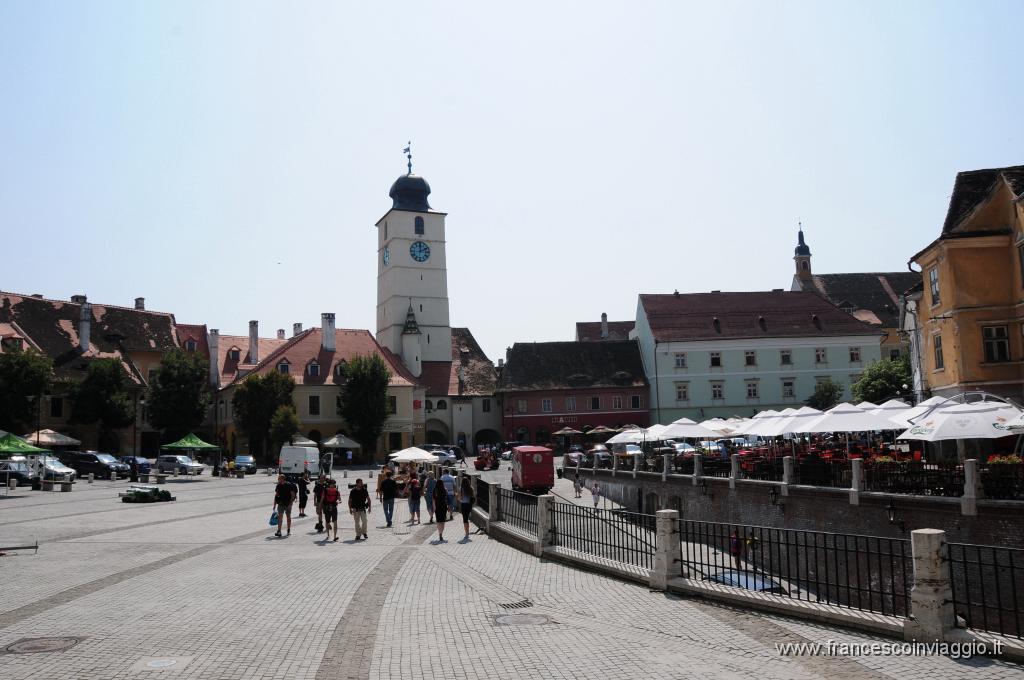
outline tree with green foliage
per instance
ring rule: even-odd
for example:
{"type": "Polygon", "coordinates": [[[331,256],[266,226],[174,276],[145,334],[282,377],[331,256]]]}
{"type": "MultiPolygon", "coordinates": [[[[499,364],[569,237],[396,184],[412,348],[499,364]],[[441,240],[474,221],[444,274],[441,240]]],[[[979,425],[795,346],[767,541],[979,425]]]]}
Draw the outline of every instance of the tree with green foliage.
{"type": "Polygon", "coordinates": [[[290,440],[290,438],[298,432],[300,424],[296,410],[292,404],[279,406],[272,417],[270,425],[269,437],[275,449],[279,450],[282,445],[290,440]]]}
{"type": "Polygon", "coordinates": [[[340,407],[342,416],[351,429],[355,440],[359,442],[371,453],[376,452],[376,443],[390,412],[387,390],[391,374],[383,359],[377,354],[354,357],[348,364],[345,383],[342,388],[341,402],[340,407]]]}
{"type": "Polygon", "coordinates": [[[154,427],[163,431],[165,441],[174,441],[195,430],[205,419],[211,398],[208,382],[208,367],[200,355],[176,348],[164,356],[149,387],[148,395],[149,421],[154,427]]]}
{"type": "Polygon", "coordinates": [[[232,398],[233,416],[235,422],[248,437],[251,455],[266,454],[268,461],[270,453],[270,433],[271,421],[280,406],[291,405],[295,384],[294,379],[289,375],[274,371],[263,374],[256,374],[246,377],[236,389],[232,398]]]}
{"type": "Polygon", "coordinates": [[[34,401],[47,392],[51,384],[53,373],[53,362],[44,355],[32,349],[10,351],[6,350],[0,354],[0,429],[7,431],[21,432],[31,429],[36,421],[38,405],[34,401]]]}
{"type": "Polygon", "coordinates": [[[84,380],[72,386],[70,391],[71,415],[68,422],[79,424],[99,424],[99,441],[102,448],[112,430],[126,427],[132,424],[135,413],[127,373],[119,360],[111,358],[96,359],[89,364],[84,380]]]}
{"type": "Polygon", "coordinates": [[[874,362],[867,367],[859,380],[852,387],[852,395],[857,402],[866,401],[879,404],[886,400],[902,395],[907,391],[907,387],[912,383],[912,376],[909,357],[903,356],[893,359],[887,359],[874,362]]]}
{"type": "Polygon", "coordinates": [[[810,407],[823,411],[829,409],[838,404],[843,392],[843,386],[830,378],[826,379],[818,383],[813,393],[805,402],[810,407]]]}

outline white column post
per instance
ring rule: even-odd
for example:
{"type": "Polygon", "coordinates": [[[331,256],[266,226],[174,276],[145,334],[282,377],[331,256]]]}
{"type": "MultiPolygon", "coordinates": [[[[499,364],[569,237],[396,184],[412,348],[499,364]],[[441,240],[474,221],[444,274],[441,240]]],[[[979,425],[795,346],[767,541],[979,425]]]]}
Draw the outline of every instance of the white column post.
{"type": "Polygon", "coordinates": [[[703,457],[698,451],[693,457],[694,468],[692,481],[694,486],[698,486],[700,483],[700,479],[703,475],[703,465],[702,467],[703,457]]]}
{"type": "Polygon", "coordinates": [[[977,468],[977,459],[966,459],[964,462],[964,487],[963,494],[961,498],[961,514],[965,516],[977,516],[977,499],[982,496],[977,468]]]}
{"type": "Polygon", "coordinates": [[[500,521],[500,484],[494,483],[488,483],[488,522],[496,522],[500,521]]]}
{"type": "Polygon", "coordinates": [[[740,467],[739,454],[731,454],[731,471],[729,485],[730,489],[736,489],[736,481],[739,477],[740,471],[740,467]]]}
{"type": "Polygon", "coordinates": [[[947,634],[955,628],[955,614],[952,601],[951,578],[945,532],[934,529],[919,529],[911,532],[911,544],[913,563],[913,584],[910,600],[910,615],[904,623],[904,639],[921,641],[944,640],[947,634]]]}
{"type": "Polygon", "coordinates": [[[785,456],[783,459],[783,482],[780,488],[780,492],[782,496],[789,496],[789,485],[793,483],[793,456],[785,456]]]}
{"type": "Polygon", "coordinates": [[[537,558],[542,556],[544,547],[551,544],[551,536],[553,525],[551,514],[551,506],[554,501],[554,496],[549,494],[538,496],[537,503],[537,534],[534,541],[534,553],[537,558]]]}
{"type": "Polygon", "coordinates": [[[613,454],[612,457],[612,477],[616,476],[618,465],[618,456],[613,454]]]}
{"type": "Polygon", "coordinates": [[[851,460],[851,487],[849,493],[849,501],[851,505],[859,505],[859,495],[862,484],[862,466],[863,462],[860,458],[851,460]]]}
{"type": "Polygon", "coordinates": [[[654,567],[649,574],[649,585],[652,590],[666,590],[668,582],[671,578],[681,575],[675,567],[680,557],[680,542],[678,528],[679,513],[675,510],[658,510],[656,514],[656,549],[654,557],[654,567]]]}
{"type": "Polygon", "coordinates": [[[663,461],[662,480],[663,482],[667,480],[667,477],[670,460],[670,454],[666,453],[667,454],[663,454],[663,461]]]}

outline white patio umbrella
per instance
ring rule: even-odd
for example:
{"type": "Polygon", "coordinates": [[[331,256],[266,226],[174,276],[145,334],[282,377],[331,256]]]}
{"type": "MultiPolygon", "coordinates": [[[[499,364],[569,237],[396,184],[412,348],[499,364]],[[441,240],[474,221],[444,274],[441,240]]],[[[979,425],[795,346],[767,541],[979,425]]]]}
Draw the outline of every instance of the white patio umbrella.
{"type": "Polygon", "coordinates": [[[681,418],[666,426],[661,435],[666,438],[681,439],[689,438],[710,439],[715,438],[719,435],[717,431],[709,429],[687,418],[681,418]]]}
{"type": "Polygon", "coordinates": [[[890,418],[895,415],[898,415],[912,407],[908,404],[898,399],[892,399],[885,402],[877,407],[869,410],[877,415],[883,415],[890,418]]]}
{"type": "Polygon", "coordinates": [[[966,404],[956,403],[950,405],[940,406],[930,413],[919,417],[914,425],[898,436],[898,439],[909,439],[927,441],[955,440],[960,439],[994,439],[1015,434],[1011,429],[1011,424],[1021,417],[1022,411],[1009,404],[998,402],[975,402],[966,404]]]}
{"type": "Polygon", "coordinates": [[[659,424],[656,424],[646,428],[646,439],[649,441],[657,441],[672,437],[664,433],[668,426],[659,424]]]}
{"type": "Polygon", "coordinates": [[[322,444],[325,448],[361,448],[361,444],[342,434],[336,434],[324,441],[322,444]]]}
{"type": "Polygon", "coordinates": [[[721,436],[726,436],[735,431],[733,424],[719,417],[715,417],[703,421],[699,423],[700,426],[712,431],[721,436]]]}
{"type": "Polygon", "coordinates": [[[415,447],[410,447],[389,455],[393,462],[437,462],[438,457],[425,450],[415,447]]]}
{"type": "Polygon", "coordinates": [[[317,446],[316,442],[302,435],[297,434],[290,437],[291,445],[296,446],[317,446]]]}
{"type": "Polygon", "coordinates": [[[760,428],[765,420],[779,416],[779,412],[770,409],[759,412],[747,421],[742,428],[736,431],[740,433],[750,435],[757,435],[760,428]]]}
{"type": "Polygon", "coordinates": [[[81,441],[55,431],[51,429],[42,429],[38,431],[24,435],[22,438],[33,445],[45,447],[54,446],[76,446],[81,445],[81,441]]]}
{"type": "Polygon", "coordinates": [[[860,409],[850,403],[841,403],[819,416],[799,425],[791,431],[799,433],[854,432],[876,431],[892,429],[892,421],[885,417],[860,409]]]}
{"type": "Polygon", "coordinates": [[[933,410],[934,407],[947,403],[951,405],[957,403],[945,397],[935,396],[921,402],[916,406],[908,409],[901,413],[891,414],[888,417],[896,424],[896,428],[901,430],[913,427],[914,423],[911,421],[933,410]]]}
{"type": "Polygon", "coordinates": [[[623,430],[606,441],[605,444],[636,443],[647,441],[646,430],[639,428],[623,430]]]}
{"type": "Polygon", "coordinates": [[[801,425],[808,422],[814,417],[822,415],[822,412],[809,406],[804,406],[799,409],[785,409],[792,412],[785,417],[777,420],[768,424],[763,428],[762,436],[768,436],[773,437],[796,432],[801,425]]]}
{"type": "Polygon", "coordinates": [[[858,408],[869,411],[879,408],[879,405],[873,403],[865,400],[855,405],[858,408]]]}

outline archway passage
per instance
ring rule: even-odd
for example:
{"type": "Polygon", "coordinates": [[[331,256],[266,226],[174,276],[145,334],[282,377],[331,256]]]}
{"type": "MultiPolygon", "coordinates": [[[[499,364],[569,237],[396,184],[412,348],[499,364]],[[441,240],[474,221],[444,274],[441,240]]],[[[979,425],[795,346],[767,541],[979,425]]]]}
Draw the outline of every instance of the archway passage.
{"type": "Polygon", "coordinates": [[[474,445],[478,450],[480,446],[496,446],[502,441],[500,433],[491,429],[484,429],[474,433],[474,445]]]}
{"type": "Polygon", "coordinates": [[[431,444],[452,444],[449,429],[445,423],[436,419],[431,419],[426,421],[425,428],[426,443],[431,444]]]}

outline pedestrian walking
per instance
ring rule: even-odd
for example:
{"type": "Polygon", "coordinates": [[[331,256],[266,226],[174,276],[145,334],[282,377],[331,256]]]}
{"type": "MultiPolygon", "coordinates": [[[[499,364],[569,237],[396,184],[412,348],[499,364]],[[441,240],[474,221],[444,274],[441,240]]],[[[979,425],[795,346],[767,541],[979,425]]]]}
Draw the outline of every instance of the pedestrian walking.
{"type": "Polygon", "coordinates": [[[351,467],[353,460],[353,452],[350,450],[346,450],[346,462],[347,466],[351,467]]]}
{"type": "Polygon", "coordinates": [[[410,524],[420,524],[420,508],[422,488],[418,479],[413,475],[408,484],[408,500],[410,516],[410,524]]]}
{"type": "Polygon", "coordinates": [[[308,471],[300,477],[297,483],[299,504],[299,512],[298,517],[302,518],[306,517],[305,508],[307,504],[309,492],[309,486],[310,479],[308,471]]]}
{"type": "Polygon", "coordinates": [[[575,498],[582,498],[582,483],[578,472],[574,473],[573,487],[574,485],[575,498]]]}
{"type": "Polygon", "coordinates": [[[324,493],[322,503],[326,532],[324,541],[329,540],[332,526],[334,530],[334,542],[338,541],[338,512],[337,507],[340,500],[340,493],[334,479],[328,479],[324,493]]]}
{"type": "Polygon", "coordinates": [[[449,512],[448,495],[445,485],[440,482],[435,484],[432,495],[438,530],[438,542],[446,542],[443,536],[444,526],[449,512]]]}
{"type": "Polygon", "coordinates": [[[320,459],[320,472],[322,475],[326,475],[330,473],[331,461],[331,457],[332,457],[330,452],[325,452],[320,459]]]}
{"type": "Polygon", "coordinates": [[[327,480],[325,475],[321,473],[314,485],[313,490],[315,507],[318,518],[315,528],[318,534],[324,530],[323,520],[323,510],[322,506],[323,496],[327,486],[327,480]]]}
{"type": "Polygon", "coordinates": [[[434,522],[435,511],[433,498],[437,481],[435,477],[435,473],[432,470],[427,476],[423,484],[426,506],[429,516],[428,524],[434,522]]]}
{"type": "Polygon", "coordinates": [[[356,540],[360,540],[360,536],[364,539],[368,539],[367,532],[367,515],[371,508],[370,498],[368,489],[365,487],[361,478],[356,479],[355,486],[350,492],[348,503],[349,503],[349,511],[353,515],[356,534],[356,540]]]}
{"type": "Polygon", "coordinates": [[[595,480],[593,484],[590,489],[591,494],[592,492],[592,497],[594,508],[597,509],[599,502],[601,494],[601,489],[599,483],[595,480]]]}
{"type": "Polygon", "coordinates": [[[469,542],[469,536],[470,516],[475,499],[475,494],[474,485],[469,476],[463,476],[459,493],[460,508],[463,520],[465,534],[462,543],[469,542]]]}
{"type": "Polygon", "coordinates": [[[395,499],[398,493],[398,486],[393,477],[393,473],[388,469],[381,485],[381,500],[387,527],[392,527],[393,516],[395,499]]]}
{"type": "MultiPolygon", "coordinates": [[[[454,512],[456,507],[455,500],[455,488],[456,482],[449,468],[446,468],[440,480],[441,483],[446,491],[447,496],[446,500],[447,502],[446,506],[451,515],[450,519],[454,520],[454,512]]],[[[438,521],[442,521],[438,512],[438,521]]],[[[449,519],[447,514],[444,518],[449,519]]]]}
{"type": "Polygon", "coordinates": [[[736,570],[741,570],[741,564],[742,542],[739,536],[738,530],[734,528],[731,533],[729,539],[729,551],[734,561],[736,570]]]}
{"type": "Polygon", "coordinates": [[[287,535],[290,535],[291,525],[291,507],[297,494],[297,488],[293,483],[289,482],[284,474],[280,474],[278,478],[278,482],[275,488],[274,507],[278,514],[279,521],[275,536],[282,537],[281,529],[285,522],[287,516],[287,535]]]}
{"type": "Polygon", "coordinates": [[[387,464],[382,465],[377,479],[376,488],[376,496],[379,502],[382,500],[382,493],[381,488],[386,474],[389,470],[387,464]]]}

